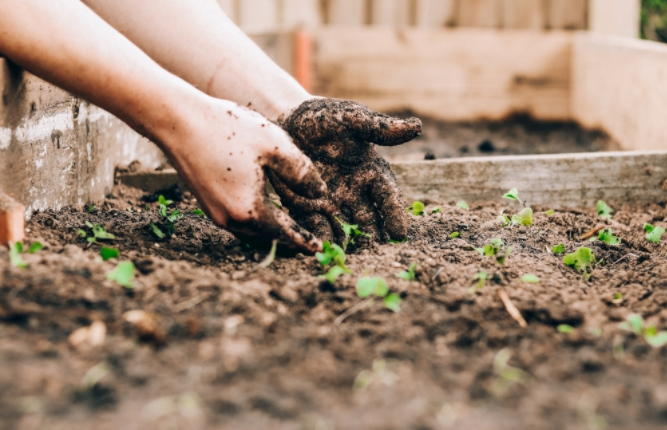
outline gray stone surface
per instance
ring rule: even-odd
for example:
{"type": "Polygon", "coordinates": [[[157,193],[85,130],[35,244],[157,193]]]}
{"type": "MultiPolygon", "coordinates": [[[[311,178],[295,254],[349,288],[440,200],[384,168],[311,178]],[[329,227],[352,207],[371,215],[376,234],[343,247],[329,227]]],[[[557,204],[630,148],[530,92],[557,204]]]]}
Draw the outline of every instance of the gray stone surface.
{"type": "Polygon", "coordinates": [[[24,204],[27,217],[34,211],[74,204],[83,204],[103,199],[112,187],[115,166],[138,160],[145,166],[154,168],[164,162],[164,157],[155,145],[140,136],[119,120],[103,110],[43,81],[0,58],[0,88],[3,97],[0,103],[0,190],[24,204]]]}

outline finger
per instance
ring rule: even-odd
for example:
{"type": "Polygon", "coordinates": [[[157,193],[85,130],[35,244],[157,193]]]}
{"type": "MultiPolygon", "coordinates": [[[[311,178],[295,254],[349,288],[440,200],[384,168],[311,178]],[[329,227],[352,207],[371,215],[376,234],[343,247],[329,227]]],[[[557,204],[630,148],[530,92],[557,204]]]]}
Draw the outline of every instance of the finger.
{"type": "Polygon", "coordinates": [[[382,238],[379,227],[379,218],[374,205],[365,198],[359,198],[352,206],[354,211],[353,214],[354,224],[357,224],[360,231],[366,234],[371,235],[373,240],[381,240],[382,238]]]}
{"type": "Polygon", "coordinates": [[[320,198],[326,195],[327,191],[327,186],[320,176],[311,160],[304,154],[289,140],[279,139],[265,155],[263,164],[274,173],[292,190],[298,194],[313,199],[320,198]]]}
{"type": "Polygon", "coordinates": [[[345,120],[355,131],[356,137],[365,141],[377,144],[383,146],[393,146],[402,144],[415,138],[421,134],[422,128],[421,120],[417,118],[402,119],[388,116],[371,110],[362,105],[355,105],[355,109],[346,109],[345,114],[345,120]]]}
{"type": "Polygon", "coordinates": [[[407,238],[408,228],[408,218],[405,209],[406,205],[396,181],[395,177],[388,164],[385,159],[378,159],[379,169],[377,177],[372,183],[371,192],[379,212],[384,219],[384,228],[392,240],[403,240],[407,238]]]}
{"type": "Polygon", "coordinates": [[[228,229],[245,242],[257,247],[268,247],[273,240],[278,240],[281,247],[310,254],[320,251],[322,247],[322,242],[310,232],[302,228],[291,218],[286,214],[278,209],[266,199],[257,207],[254,218],[240,222],[232,219],[227,224],[228,229]]]}
{"type": "Polygon", "coordinates": [[[297,222],[303,227],[314,234],[319,240],[333,242],[334,240],[334,232],[332,226],[326,216],[318,213],[312,213],[299,218],[297,222]]]}

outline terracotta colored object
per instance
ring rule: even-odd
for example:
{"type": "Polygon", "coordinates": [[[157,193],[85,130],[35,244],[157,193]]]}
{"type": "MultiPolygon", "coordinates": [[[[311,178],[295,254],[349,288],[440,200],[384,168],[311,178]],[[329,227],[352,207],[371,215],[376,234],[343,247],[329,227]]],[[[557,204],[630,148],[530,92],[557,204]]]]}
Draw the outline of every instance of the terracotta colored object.
{"type": "Polygon", "coordinates": [[[10,197],[0,193],[0,245],[4,246],[8,246],[9,242],[16,242],[23,241],[25,233],[24,226],[24,206],[14,200],[10,197]]]}
{"type": "Polygon", "coordinates": [[[294,59],[295,63],[295,77],[296,79],[306,91],[312,92],[313,88],[313,43],[311,34],[303,30],[298,30],[295,35],[295,55],[294,59]]]}

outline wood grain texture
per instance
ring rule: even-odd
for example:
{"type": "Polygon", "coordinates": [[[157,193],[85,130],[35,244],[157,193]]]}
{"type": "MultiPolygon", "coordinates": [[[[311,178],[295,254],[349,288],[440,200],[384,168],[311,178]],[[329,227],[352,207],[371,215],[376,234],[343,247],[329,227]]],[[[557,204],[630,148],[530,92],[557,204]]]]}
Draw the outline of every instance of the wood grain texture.
{"type": "Polygon", "coordinates": [[[416,0],[415,11],[415,26],[422,28],[433,28],[452,27],[456,25],[458,2],[457,0],[416,0]]]}
{"type": "Polygon", "coordinates": [[[588,0],[547,0],[547,27],[551,29],[557,29],[578,30],[587,28],[587,14],[588,0]]]}
{"type": "MultiPolygon", "coordinates": [[[[485,201],[499,201],[502,195],[512,188],[519,188],[521,197],[529,204],[547,205],[554,208],[577,207],[593,207],[600,198],[610,204],[633,203],[656,203],[667,200],[667,151],[650,152],[613,152],[601,153],[465,158],[430,161],[395,163],[390,164],[403,194],[408,201],[419,200],[431,200],[441,202],[464,200],[468,202],[485,201]]],[[[117,177],[122,183],[152,192],[177,184],[185,186],[173,169],[169,171],[126,174],[117,177]]]]}
{"type": "Polygon", "coordinates": [[[610,203],[655,203],[667,200],[667,189],[662,187],[667,177],[667,151],[649,153],[615,152],[605,153],[494,157],[442,160],[394,164],[392,166],[402,191],[408,200],[420,200],[451,201],[462,200],[471,201],[499,200],[502,195],[512,188],[519,188],[521,197],[531,204],[547,205],[555,208],[564,207],[593,207],[600,198],[610,203]]]}
{"type": "Polygon", "coordinates": [[[463,0],[459,2],[458,11],[458,17],[457,21],[459,26],[465,27],[497,28],[501,26],[502,18],[502,4],[503,0],[463,0]]]}
{"type": "Polygon", "coordinates": [[[640,30],[640,20],[641,0],[589,0],[588,28],[593,32],[610,35],[638,38],[640,30]]]}
{"type": "Polygon", "coordinates": [[[502,8],[503,10],[503,21],[502,26],[506,28],[544,29],[546,25],[546,0],[503,0],[502,8]]]}
{"type": "Polygon", "coordinates": [[[414,6],[415,4],[413,0],[370,0],[370,22],[371,26],[390,27],[399,28],[414,25],[414,6]]]}
{"type": "Polygon", "coordinates": [[[366,22],[367,5],[365,0],[328,0],[327,4],[328,12],[328,24],[332,26],[355,27],[363,26],[366,22]]]}
{"type": "Polygon", "coordinates": [[[323,22],[323,18],[320,9],[319,0],[279,0],[279,23],[281,28],[289,30],[293,29],[312,28],[321,26],[323,22]]]}
{"type": "Polygon", "coordinates": [[[398,33],[391,29],[372,28],[356,29],[341,29],[327,28],[315,32],[316,50],[315,59],[316,81],[315,90],[321,95],[359,100],[380,111],[407,109],[442,120],[471,120],[483,118],[499,119],[516,111],[529,112],[539,119],[569,119],[569,95],[571,44],[572,33],[566,32],[536,32],[528,30],[449,29],[406,29],[398,33]]]}
{"type": "Polygon", "coordinates": [[[667,111],[667,45],[659,43],[628,38],[590,34],[580,34],[574,39],[573,64],[572,110],[574,118],[587,127],[597,127],[605,130],[621,144],[623,148],[637,150],[667,150],[667,122],[665,118],[667,111]]]}

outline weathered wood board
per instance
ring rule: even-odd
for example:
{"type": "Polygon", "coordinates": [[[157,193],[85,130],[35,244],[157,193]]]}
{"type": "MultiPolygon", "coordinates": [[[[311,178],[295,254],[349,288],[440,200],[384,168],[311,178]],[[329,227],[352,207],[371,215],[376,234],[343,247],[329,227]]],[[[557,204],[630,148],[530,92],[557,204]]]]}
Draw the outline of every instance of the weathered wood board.
{"type": "Polygon", "coordinates": [[[588,0],[589,4],[588,13],[588,28],[593,32],[602,34],[638,38],[640,27],[641,0],[588,0]]]}
{"type": "Polygon", "coordinates": [[[325,28],[315,32],[315,89],[320,95],[361,100],[376,109],[385,111],[407,109],[442,120],[472,120],[484,118],[500,119],[516,111],[528,112],[538,119],[570,119],[570,69],[572,32],[538,32],[527,30],[449,29],[405,29],[398,32],[392,29],[372,28],[349,28],[345,29],[325,28]]]}
{"type": "MultiPolygon", "coordinates": [[[[637,153],[633,152],[611,152],[605,153],[466,158],[416,162],[395,163],[391,165],[401,189],[408,201],[421,200],[448,201],[465,200],[469,202],[495,200],[512,188],[520,189],[521,196],[530,204],[547,205],[554,208],[569,207],[593,207],[599,198],[610,203],[655,203],[667,200],[667,151],[637,153]]],[[[174,170],[170,171],[126,174],[117,178],[123,183],[152,193],[176,184],[185,186],[174,170]]]]}
{"type": "Polygon", "coordinates": [[[456,0],[417,0],[415,7],[415,26],[422,28],[433,28],[452,27],[456,25],[457,11],[458,4],[456,0]]]}
{"type": "Polygon", "coordinates": [[[581,30],[587,28],[587,12],[588,0],[547,0],[547,27],[551,29],[581,30]]]}
{"type": "Polygon", "coordinates": [[[363,26],[366,22],[367,6],[365,1],[357,0],[330,0],[326,2],[327,8],[327,14],[328,24],[333,26],[354,27],[358,27],[363,26]]]}
{"type": "Polygon", "coordinates": [[[619,142],[624,149],[641,150],[667,150],[667,122],[664,118],[667,114],[667,45],[654,42],[618,37],[582,33],[575,38],[573,53],[572,113],[574,118],[585,126],[593,128],[600,128],[606,131],[619,142]]]}
{"type": "Polygon", "coordinates": [[[502,9],[502,28],[518,28],[543,29],[546,25],[546,5],[545,0],[503,0],[502,9]]]}
{"type": "Polygon", "coordinates": [[[457,22],[460,27],[466,27],[497,28],[501,26],[502,18],[502,0],[464,0],[459,2],[458,9],[458,17],[457,22]]]}

